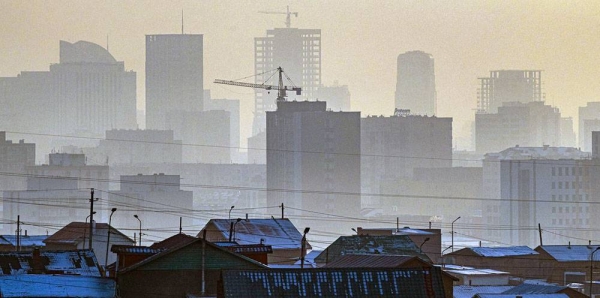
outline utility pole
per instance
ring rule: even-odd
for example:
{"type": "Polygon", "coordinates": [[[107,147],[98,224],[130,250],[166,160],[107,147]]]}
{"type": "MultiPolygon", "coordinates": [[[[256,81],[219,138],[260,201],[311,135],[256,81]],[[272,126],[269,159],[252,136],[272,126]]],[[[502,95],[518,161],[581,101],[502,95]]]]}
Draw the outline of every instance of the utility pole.
{"type": "Polygon", "coordinates": [[[16,240],[16,250],[17,252],[20,251],[20,215],[18,215],[17,220],[16,240]]]}
{"type": "Polygon", "coordinates": [[[89,232],[89,249],[92,250],[93,250],[92,243],[93,245],[93,214],[94,192],[94,188],[91,188],[90,207],[90,213],[89,232]]]}
{"type": "Polygon", "coordinates": [[[540,240],[540,246],[543,246],[542,232],[541,225],[542,224],[538,223],[539,236],[540,240]]]}
{"type": "Polygon", "coordinates": [[[285,206],[284,208],[284,203],[281,203],[281,219],[282,219],[286,218],[284,216],[284,212],[285,206]]]}

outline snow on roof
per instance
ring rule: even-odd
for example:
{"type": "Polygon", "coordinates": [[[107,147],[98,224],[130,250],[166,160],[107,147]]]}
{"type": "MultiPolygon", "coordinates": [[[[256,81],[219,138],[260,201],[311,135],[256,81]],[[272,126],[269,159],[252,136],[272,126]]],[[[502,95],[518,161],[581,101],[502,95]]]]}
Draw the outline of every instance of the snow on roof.
{"type": "MultiPolygon", "coordinates": [[[[52,274],[66,274],[86,276],[101,276],[95,254],[89,250],[77,250],[75,251],[41,251],[40,256],[44,269],[45,273],[52,274]]],[[[19,273],[27,273],[33,270],[32,265],[34,262],[33,252],[2,252],[0,255],[0,274],[9,275],[19,273]]]]}
{"type": "Polygon", "coordinates": [[[475,253],[481,256],[486,257],[503,257],[512,256],[535,255],[539,254],[534,250],[526,246],[512,246],[510,247],[478,247],[466,248],[471,250],[475,253]]]}
{"type": "Polygon", "coordinates": [[[495,294],[502,293],[514,287],[512,286],[476,286],[460,285],[453,287],[453,298],[471,298],[477,294],[495,294]]]}
{"type": "MultiPolygon", "coordinates": [[[[241,245],[248,244],[257,244],[262,243],[266,245],[271,245],[273,249],[300,249],[301,245],[302,235],[288,219],[244,219],[239,222],[235,223],[235,220],[231,221],[227,219],[211,219],[204,229],[211,224],[215,225],[217,230],[221,232],[224,238],[229,238],[229,233],[231,222],[234,222],[235,226],[234,241],[241,245]]],[[[201,238],[202,231],[197,235],[201,238]]],[[[307,248],[310,249],[310,246],[307,242],[307,248]]]]}
{"type": "Polygon", "coordinates": [[[74,297],[105,298],[115,297],[115,281],[112,279],[96,277],[61,275],[47,275],[22,274],[14,275],[0,276],[0,297],[74,297]]]}
{"type": "Polygon", "coordinates": [[[584,152],[576,148],[568,147],[555,147],[545,146],[543,147],[512,147],[497,153],[489,153],[485,155],[485,160],[519,160],[542,159],[548,160],[571,159],[590,159],[590,153],[584,152]]]}
{"type": "Polygon", "coordinates": [[[559,262],[590,261],[591,252],[598,246],[576,245],[545,245],[537,247],[547,252],[548,254],[559,262]]]}
{"type": "Polygon", "coordinates": [[[476,276],[485,275],[506,275],[511,274],[508,272],[500,271],[492,269],[481,269],[465,267],[462,269],[448,269],[447,267],[445,271],[455,274],[462,275],[476,276]]]}
{"type": "MultiPolygon", "coordinates": [[[[89,225],[88,223],[80,222],[71,222],[44,240],[45,243],[58,243],[62,244],[66,243],[70,244],[74,244],[78,243],[84,239],[85,235],[89,233],[88,229],[89,225]]],[[[113,227],[110,227],[110,233],[114,235],[117,234],[133,242],[134,241],[113,227]]],[[[95,230],[107,230],[109,226],[107,223],[95,223],[95,230]]]]}
{"type": "MultiPolygon", "coordinates": [[[[20,239],[20,245],[24,247],[34,247],[32,246],[40,247],[44,247],[45,245],[44,240],[49,237],[46,235],[30,235],[26,236],[21,234],[20,239]]],[[[4,244],[4,241],[8,242],[7,243],[16,247],[17,243],[16,239],[16,235],[2,235],[1,237],[0,235],[0,240],[5,240],[0,244],[4,244]]]]}

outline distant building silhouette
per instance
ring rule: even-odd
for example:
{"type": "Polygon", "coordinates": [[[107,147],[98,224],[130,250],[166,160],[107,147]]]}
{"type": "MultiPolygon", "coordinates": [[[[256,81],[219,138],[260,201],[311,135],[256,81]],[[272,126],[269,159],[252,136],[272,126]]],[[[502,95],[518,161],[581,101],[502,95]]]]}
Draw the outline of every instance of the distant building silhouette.
{"type": "MultiPolygon", "coordinates": [[[[540,147],[523,147],[517,146],[495,153],[486,154],[483,164],[483,187],[487,200],[482,201],[482,215],[489,227],[482,236],[486,239],[512,245],[526,245],[532,247],[539,245],[538,224],[546,231],[558,230],[567,232],[573,244],[587,244],[587,239],[593,239],[593,227],[597,226],[597,219],[594,202],[598,201],[595,196],[598,173],[589,153],[583,152],[575,148],[546,146],[540,147]]],[[[566,243],[563,233],[543,233],[544,245],[566,243]]]]}
{"type": "Polygon", "coordinates": [[[329,86],[320,86],[316,93],[316,99],[327,102],[327,106],[329,110],[336,111],[350,111],[351,107],[351,95],[347,85],[339,85],[336,80],[333,85],[329,86]]]}
{"type": "Polygon", "coordinates": [[[247,162],[250,164],[266,164],[266,132],[261,132],[248,138],[248,158],[247,162]]]}
{"type": "Polygon", "coordinates": [[[582,107],[579,107],[579,126],[578,145],[583,151],[590,152],[592,151],[592,147],[591,132],[600,130],[600,102],[588,102],[586,106],[582,107]]]}
{"type": "Polygon", "coordinates": [[[430,54],[420,51],[412,51],[399,55],[397,61],[397,78],[395,98],[395,107],[398,109],[409,109],[413,114],[420,115],[427,115],[431,116],[436,114],[436,105],[437,105],[434,66],[434,59],[430,54]]]}
{"type": "Polygon", "coordinates": [[[496,113],[499,107],[508,102],[513,102],[528,103],[534,101],[540,101],[544,100],[542,89],[541,70],[496,70],[490,72],[490,77],[480,78],[480,86],[478,89],[478,108],[479,112],[488,113],[496,113]]]}
{"type": "Polygon", "coordinates": [[[204,111],[221,110],[229,112],[229,119],[230,121],[229,126],[230,130],[229,134],[230,138],[230,149],[233,162],[239,163],[246,158],[241,158],[240,149],[240,101],[237,99],[212,99],[210,95],[210,90],[205,90],[204,95],[204,111]]]}
{"type": "MultiPolygon", "coordinates": [[[[321,29],[276,28],[267,31],[265,37],[256,37],[254,42],[255,52],[255,83],[261,84],[267,81],[273,74],[272,70],[281,67],[295,85],[302,88],[302,95],[299,99],[314,99],[316,91],[321,84],[321,29]]],[[[255,94],[255,115],[252,134],[255,135],[265,129],[265,111],[276,111],[276,103],[277,91],[272,91],[256,89],[255,94]]],[[[276,85],[276,80],[272,80],[269,84],[276,85]]],[[[289,82],[284,79],[284,84],[290,86],[289,82]]]]}
{"type": "Polygon", "coordinates": [[[168,113],[174,111],[203,111],[203,34],[166,34],[164,35],[146,35],[146,127],[150,129],[172,129],[166,125],[168,113]]]}
{"type": "Polygon", "coordinates": [[[553,146],[561,146],[561,115],[558,109],[538,101],[536,102],[523,103],[517,102],[509,102],[498,108],[497,113],[477,113],[475,120],[475,131],[476,151],[481,153],[498,152],[510,147],[517,145],[527,147],[548,145],[553,146]]]}
{"type": "MultiPolygon", "coordinates": [[[[338,112],[326,111],[326,102],[278,102],[276,111],[267,112],[267,206],[276,206],[282,203],[289,207],[285,213],[297,216],[311,216],[311,211],[344,216],[358,216],[360,208],[360,112],[338,112]]],[[[308,220],[302,223],[315,227],[318,223],[308,220]]]]}
{"type": "MultiPolygon", "coordinates": [[[[50,65],[50,71],[23,71],[15,78],[0,78],[0,103],[3,107],[0,119],[0,128],[18,132],[95,137],[102,136],[107,129],[133,129],[137,127],[136,118],[136,73],[132,71],[125,71],[124,62],[117,61],[107,50],[96,44],[85,41],[79,41],[75,43],[60,41],[60,62],[50,65]]],[[[52,142],[40,135],[27,135],[27,139],[32,139],[38,146],[39,152],[47,152],[51,150],[52,142]]],[[[71,143],[87,141],[70,139],[71,143]]]]}
{"type": "Polygon", "coordinates": [[[573,118],[571,117],[562,117],[560,121],[560,126],[561,146],[564,147],[575,147],[577,146],[576,137],[573,124],[573,118]]]}
{"type": "Polygon", "coordinates": [[[6,138],[6,132],[0,130],[0,172],[5,173],[9,173],[12,175],[4,175],[0,176],[0,191],[5,190],[26,190],[26,167],[35,165],[35,155],[36,145],[32,143],[27,143],[23,140],[14,143],[6,138]]]}

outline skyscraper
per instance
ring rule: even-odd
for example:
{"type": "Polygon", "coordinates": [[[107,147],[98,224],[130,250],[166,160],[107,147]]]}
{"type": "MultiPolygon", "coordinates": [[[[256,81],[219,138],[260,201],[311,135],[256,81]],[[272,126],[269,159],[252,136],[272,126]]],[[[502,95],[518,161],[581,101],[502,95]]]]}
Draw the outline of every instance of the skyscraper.
{"type": "Polygon", "coordinates": [[[515,102],[526,103],[534,101],[543,101],[541,77],[541,70],[497,70],[495,71],[490,71],[490,77],[483,78],[479,78],[480,82],[480,86],[478,90],[478,112],[489,113],[496,113],[503,104],[509,102],[515,102]]]}
{"type": "MultiPolygon", "coordinates": [[[[276,28],[272,30],[267,30],[266,37],[255,37],[255,74],[256,72],[255,82],[261,84],[269,80],[277,67],[282,67],[295,86],[302,87],[302,99],[313,99],[316,91],[321,84],[321,29],[276,28]]],[[[265,112],[276,110],[276,92],[271,92],[267,90],[257,89],[255,93],[255,116],[253,126],[253,135],[265,130],[265,112]]],[[[284,79],[284,84],[289,86],[291,83],[284,79]]],[[[276,81],[270,81],[270,84],[277,85],[276,81]]]]}
{"type": "Polygon", "coordinates": [[[203,111],[203,34],[167,34],[165,35],[146,35],[146,113],[148,129],[169,129],[166,125],[168,112],[187,111],[203,111]]]}
{"type": "Polygon", "coordinates": [[[399,55],[397,61],[397,81],[395,97],[395,109],[410,110],[411,114],[420,115],[427,115],[431,116],[436,114],[436,95],[434,65],[434,59],[430,54],[420,51],[411,51],[399,55]]]}
{"type": "MultiPolygon", "coordinates": [[[[327,111],[325,102],[277,102],[277,111],[267,112],[267,206],[286,205],[286,213],[296,217],[313,216],[315,211],[344,216],[358,216],[360,209],[360,112],[339,112],[327,111]]],[[[324,224],[306,221],[301,224],[309,224],[317,229],[315,225],[324,224]]]]}

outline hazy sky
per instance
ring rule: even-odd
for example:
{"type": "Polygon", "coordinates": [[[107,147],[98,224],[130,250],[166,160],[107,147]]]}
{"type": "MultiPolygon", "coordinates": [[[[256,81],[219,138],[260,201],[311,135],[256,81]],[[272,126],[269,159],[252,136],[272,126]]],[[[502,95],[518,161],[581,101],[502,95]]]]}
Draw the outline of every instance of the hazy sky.
{"type": "Polygon", "coordinates": [[[265,35],[265,29],[284,26],[285,15],[258,14],[263,10],[285,11],[286,4],[299,13],[299,17],[292,17],[292,27],[322,29],[322,83],[329,85],[335,81],[349,85],[353,108],[367,114],[389,114],[393,113],[397,55],[406,51],[421,50],[433,54],[435,65],[439,116],[453,116],[455,136],[465,136],[476,106],[477,77],[489,76],[489,70],[508,69],[541,69],[546,102],[560,108],[563,116],[573,116],[576,123],[577,108],[589,101],[600,101],[600,1],[401,1],[397,0],[383,1],[239,1],[208,0],[186,1],[12,1],[0,0],[0,76],[16,76],[21,70],[48,70],[49,64],[59,62],[59,40],[71,41],[86,40],[105,46],[108,34],[110,51],[117,60],[125,62],[125,67],[138,72],[138,108],[144,108],[144,82],[145,34],[181,33],[181,12],[183,8],[185,33],[204,33],[205,88],[211,89],[214,98],[239,98],[242,102],[242,134],[249,134],[253,104],[253,89],[218,85],[211,83],[215,78],[232,79],[253,75],[253,38],[265,35]]]}

